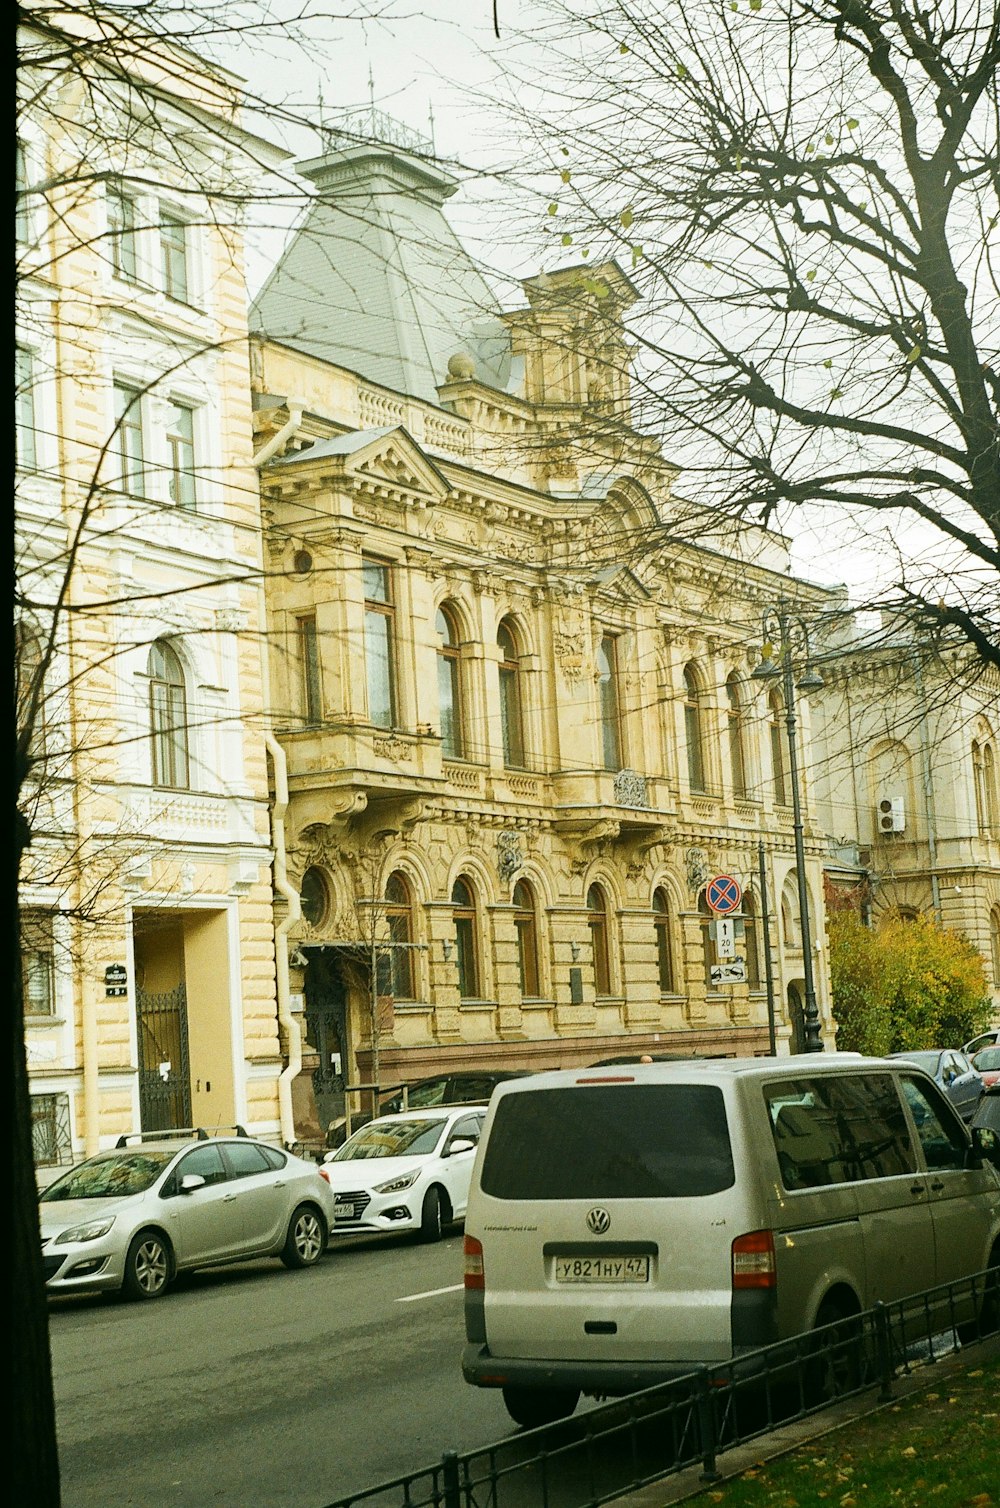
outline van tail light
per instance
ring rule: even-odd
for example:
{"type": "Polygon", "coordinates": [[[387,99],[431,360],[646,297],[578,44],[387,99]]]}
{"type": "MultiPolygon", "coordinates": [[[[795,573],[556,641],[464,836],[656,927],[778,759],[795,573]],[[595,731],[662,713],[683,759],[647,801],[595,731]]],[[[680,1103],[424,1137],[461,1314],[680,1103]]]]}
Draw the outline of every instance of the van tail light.
{"type": "Polygon", "coordinates": [[[464,1238],[464,1286],[466,1290],[484,1290],[485,1285],[482,1242],[467,1234],[464,1238]]]}
{"type": "Polygon", "coordinates": [[[738,1237],[732,1244],[732,1290],[776,1288],[776,1269],[773,1236],[771,1230],[760,1230],[738,1237]]]}

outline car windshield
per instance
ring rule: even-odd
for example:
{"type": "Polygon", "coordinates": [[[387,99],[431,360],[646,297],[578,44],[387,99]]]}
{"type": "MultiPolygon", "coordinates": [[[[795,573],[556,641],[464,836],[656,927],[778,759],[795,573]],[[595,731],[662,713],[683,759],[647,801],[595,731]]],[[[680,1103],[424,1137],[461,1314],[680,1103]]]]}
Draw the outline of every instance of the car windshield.
{"type": "Polygon", "coordinates": [[[1000,1047],[988,1047],[978,1052],[973,1061],[973,1066],[980,1071],[992,1071],[1000,1069],[1000,1047]]]}
{"type": "Polygon", "coordinates": [[[135,1195],[148,1189],[177,1155],[176,1150],[155,1151],[143,1149],[95,1157],[69,1171],[43,1191],[42,1198],[45,1202],[79,1199],[91,1199],[135,1195]]]}
{"type": "Polygon", "coordinates": [[[358,1130],[330,1160],[334,1162],[394,1157],[406,1155],[425,1155],[434,1151],[447,1120],[442,1119],[399,1119],[375,1121],[358,1130]]]}

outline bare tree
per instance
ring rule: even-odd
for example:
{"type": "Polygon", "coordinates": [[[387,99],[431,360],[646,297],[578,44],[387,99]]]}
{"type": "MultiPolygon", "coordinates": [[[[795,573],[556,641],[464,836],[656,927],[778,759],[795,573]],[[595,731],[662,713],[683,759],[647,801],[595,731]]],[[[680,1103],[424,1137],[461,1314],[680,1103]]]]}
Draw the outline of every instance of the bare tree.
{"type": "Polygon", "coordinates": [[[583,279],[599,286],[585,259],[615,255],[645,298],[636,324],[638,416],[685,468],[684,491],[718,514],[785,527],[797,514],[831,544],[879,536],[882,555],[878,603],[906,607],[932,637],[959,632],[986,664],[1000,665],[1000,487],[997,244],[998,185],[997,66],[1000,56],[1000,14],[992,0],[955,0],[927,8],[912,0],[701,0],[664,6],[655,0],[541,0],[541,21],[504,54],[503,100],[521,144],[521,167],[538,191],[541,222],[561,248],[577,248],[583,279]]]}

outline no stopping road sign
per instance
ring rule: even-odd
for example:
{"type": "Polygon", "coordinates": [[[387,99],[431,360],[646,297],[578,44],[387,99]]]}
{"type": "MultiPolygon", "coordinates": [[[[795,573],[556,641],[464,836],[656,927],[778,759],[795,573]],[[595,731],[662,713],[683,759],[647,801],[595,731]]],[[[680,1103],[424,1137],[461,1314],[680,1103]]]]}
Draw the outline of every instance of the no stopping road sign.
{"type": "Polygon", "coordinates": [[[742,887],[732,876],[722,874],[715,877],[708,883],[705,893],[707,903],[711,910],[719,914],[727,914],[738,911],[742,900],[742,887]]]}

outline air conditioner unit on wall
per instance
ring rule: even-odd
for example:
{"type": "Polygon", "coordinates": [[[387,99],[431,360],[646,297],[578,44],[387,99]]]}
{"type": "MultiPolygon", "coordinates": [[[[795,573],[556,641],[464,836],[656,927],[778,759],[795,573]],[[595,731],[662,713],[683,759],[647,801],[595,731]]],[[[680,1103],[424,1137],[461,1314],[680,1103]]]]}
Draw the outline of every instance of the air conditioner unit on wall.
{"type": "Polygon", "coordinates": [[[880,834],[899,833],[905,831],[905,814],[903,797],[894,796],[884,796],[879,799],[876,812],[876,829],[880,834]]]}

